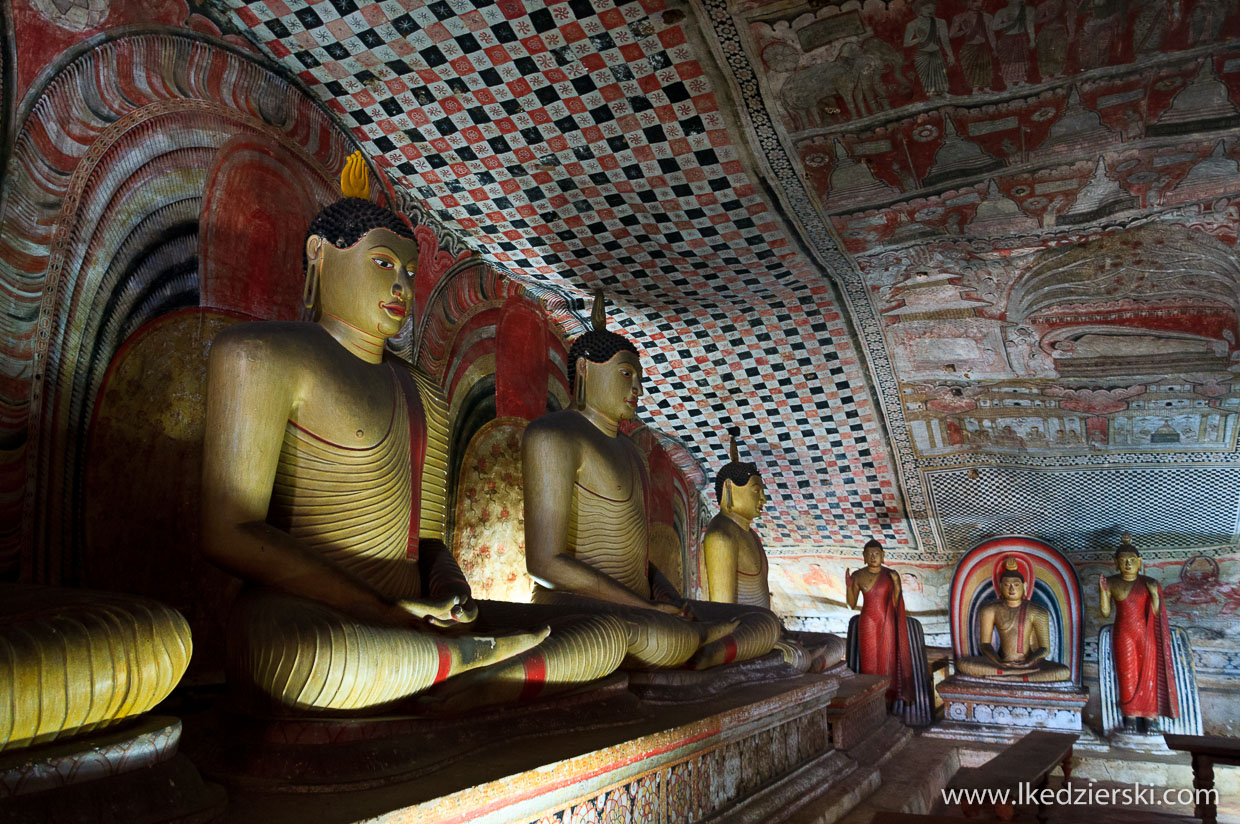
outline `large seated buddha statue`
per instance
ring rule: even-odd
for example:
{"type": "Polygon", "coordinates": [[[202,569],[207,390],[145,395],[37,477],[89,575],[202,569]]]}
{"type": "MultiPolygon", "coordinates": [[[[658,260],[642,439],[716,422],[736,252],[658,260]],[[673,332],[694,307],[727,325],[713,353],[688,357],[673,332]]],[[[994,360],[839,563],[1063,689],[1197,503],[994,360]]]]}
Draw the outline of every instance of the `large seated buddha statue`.
{"type": "Polygon", "coordinates": [[[605,329],[601,296],[596,298],[592,330],[576,338],[569,351],[568,370],[575,401],[572,408],[544,415],[528,425],[523,444],[526,557],[528,570],[535,580],[534,603],[560,605],[577,612],[620,616],[627,627],[626,667],[648,669],[687,666],[698,670],[767,654],[779,638],[780,623],[773,613],[761,607],[686,601],[648,560],[646,493],[648,488],[644,465],[637,447],[619,430],[620,422],[635,418],[641,392],[642,369],[636,345],[622,336],[605,329]]]}
{"type": "MultiPolygon", "coordinates": [[[[766,502],[765,486],[755,463],[740,461],[735,432],[730,439],[729,462],[720,469],[715,481],[716,498],[721,510],[707,525],[702,544],[705,561],[709,599],[713,602],[745,605],[771,609],[767,558],[760,538],[752,525],[766,502]]],[[[794,632],[784,629],[775,646],[786,662],[802,671],[822,672],[842,659],[846,650],[843,639],[829,634],[794,632]]]]}
{"type": "Polygon", "coordinates": [[[957,671],[966,675],[1007,681],[1046,682],[1068,681],[1072,677],[1068,666],[1046,659],[1050,649],[1050,613],[1046,608],[1028,600],[1026,582],[1014,559],[1008,559],[998,579],[999,600],[983,604],[979,611],[980,656],[964,656],[957,659],[957,671]]]}
{"type": "Polygon", "coordinates": [[[444,400],[430,378],[393,355],[384,344],[401,329],[411,309],[418,248],[409,225],[396,214],[368,201],[365,169],[359,153],[349,159],[342,180],[347,197],[325,208],[309,226],[305,247],[307,269],[304,302],[315,318],[312,322],[258,322],[235,325],[216,337],[209,359],[204,472],[204,553],[246,583],[228,619],[229,681],[264,711],[360,713],[394,707],[446,679],[439,698],[455,708],[527,697],[604,676],[618,665],[625,651],[627,628],[614,617],[596,616],[557,621],[549,638],[547,615],[477,603],[421,500],[445,492],[447,428],[444,400]]]}

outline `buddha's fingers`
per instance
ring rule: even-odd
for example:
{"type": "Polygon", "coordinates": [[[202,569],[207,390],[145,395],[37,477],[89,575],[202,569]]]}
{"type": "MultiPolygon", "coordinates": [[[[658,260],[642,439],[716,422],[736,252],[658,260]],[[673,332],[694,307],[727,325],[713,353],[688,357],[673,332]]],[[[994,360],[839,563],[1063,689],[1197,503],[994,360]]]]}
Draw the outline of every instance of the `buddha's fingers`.
{"type": "Polygon", "coordinates": [[[439,626],[449,626],[456,623],[453,612],[459,608],[461,601],[460,596],[450,595],[436,599],[404,599],[398,602],[398,607],[413,616],[439,626]]]}

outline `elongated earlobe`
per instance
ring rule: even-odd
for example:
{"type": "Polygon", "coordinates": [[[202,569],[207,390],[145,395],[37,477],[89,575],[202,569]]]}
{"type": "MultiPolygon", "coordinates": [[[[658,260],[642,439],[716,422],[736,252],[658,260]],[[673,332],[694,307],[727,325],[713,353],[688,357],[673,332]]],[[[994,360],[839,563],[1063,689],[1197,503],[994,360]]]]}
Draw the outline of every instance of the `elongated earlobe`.
{"type": "Polygon", "coordinates": [[[317,302],[317,296],[319,280],[319,266],[318,262],[312,262],[308,267],[305,282],[303,289],[303,305],[306,309],[313,310],[317,302]]]}
{"type": "Polygon", "coordinates": [[[584,358],[578,358],[575,371],[575,383],[573,388],[574,394],[574,404],[579,409],[585,408],[585,378],[586,362],[584,358]]]}
{"type": "Polygon", "coordinates": [[[732,494],[733,484],[731,480],[724,481],[723,506],[726,511],[732,511],[733,507],[733,496],[732,494]]]}

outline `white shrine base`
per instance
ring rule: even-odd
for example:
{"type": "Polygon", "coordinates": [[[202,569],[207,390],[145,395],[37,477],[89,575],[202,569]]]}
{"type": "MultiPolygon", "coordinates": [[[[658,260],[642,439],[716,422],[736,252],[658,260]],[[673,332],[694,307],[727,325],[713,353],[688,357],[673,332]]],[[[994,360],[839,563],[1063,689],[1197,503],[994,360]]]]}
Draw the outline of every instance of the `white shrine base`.
{"type": "Polygon", "coordinates": [[[1001,682],[955,675],[938,684],[937,691],[944,703],[943,720],[925,733],[931,736],[1001,742],[1010,742],[1035,729],[1077,733],[1082,735],[1084,745],[1093,737],[1082,725],[1082,711],[1088,699],[1088,691],[1069,682],[1062,685],[1013,682],[1001,682]]]}

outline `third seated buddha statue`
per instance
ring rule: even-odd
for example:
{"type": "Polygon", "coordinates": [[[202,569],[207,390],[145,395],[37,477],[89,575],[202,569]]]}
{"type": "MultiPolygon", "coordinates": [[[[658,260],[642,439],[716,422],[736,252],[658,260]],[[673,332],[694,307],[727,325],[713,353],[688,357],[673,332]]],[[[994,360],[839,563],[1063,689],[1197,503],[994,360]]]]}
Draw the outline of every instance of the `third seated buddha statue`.
{"type": "Polygon", "coordinates": [[[305,305],[317,318],[312,322],[262,322],[234,325],[215,338],[209,359],[204,472],[204,551],[214,562],[247,582],[230,615],[228,645],[230,681],[265,710],[377,712],[394,706],[448,678],[442,703],[457,708],[535,695],[539,690],[603,677],[618,665],[625,651],[626,627],[610,616],[583,617],[558,626],[551,638],[539,615],[509,615],[516,623],[486,620],[489,604],[476,602],[443,540],[443,524],[434,503],[445,499],[447,430],[446,405],[430,378],[385,349],[385,342],[400,331],[412,306],[418,247],[410,227],[400,216],[367,200],[368,186],[360,154],[353,155],[342,178],[347,197],[323,209],[307,230],[305,305]],[[461,631],[478,617],[481,605],[486,635],[461,631]]]}
{"type": "Polygon", "coordinates": [[[1043,682],[1069,681],[1072,673],[1064,664],[1046,660],[1050,641],[1050,614],[1047,609],[1028,600],[1025,581],[1014,560],[1009,558],[998,580],[1000,600],[986,603],[979,608],[979,635],[981,656],[962,657],[955,662],[958,672],[965,675],[1008,681],[1043,682]],[[994,648],[993,641],[996,632],[999,639],[999,649],[994,648]]]}
{"type": "Polygon", "coordinates": [[[685,601],[648,560],[646,496],[646,471],[636,445],[618,429],[621,422],[635,417],[641,392],[642,369],[636,345],[622,336],[606,330],[600,295],[593,314],[593,329],[573,341],[568,358],[569,380],[574,392],[575,407],[542,416],[528,426],[523,445],[527,569],[536,582],[534,602],[567,605],[575,612],[614,614],[623,617],[629,632],[626,666],[640,668],[688,667],[700,669],[768,654],[779,637],[780,623],[773,613],[761,607],[685,601]]]}
{"type": "MultiPolygon", "coordinates": [[[[736,436],[733,432],[729,447],[730,461],[720,469],[715,482],[716,498],[721,510],[707,525],[702,544],[706,567],[709,599],[714,602],[747,605],[770,609],[769,568],[762,542],[752,525],[766,502],[765,486],[755,463],[740,461],[736,436]]],[[[820,672],[839,662],[845,656],[844,640],[831,634],[795,632],[784,629],[776,646],[786,662],[802,671],[820,672]]]]}

